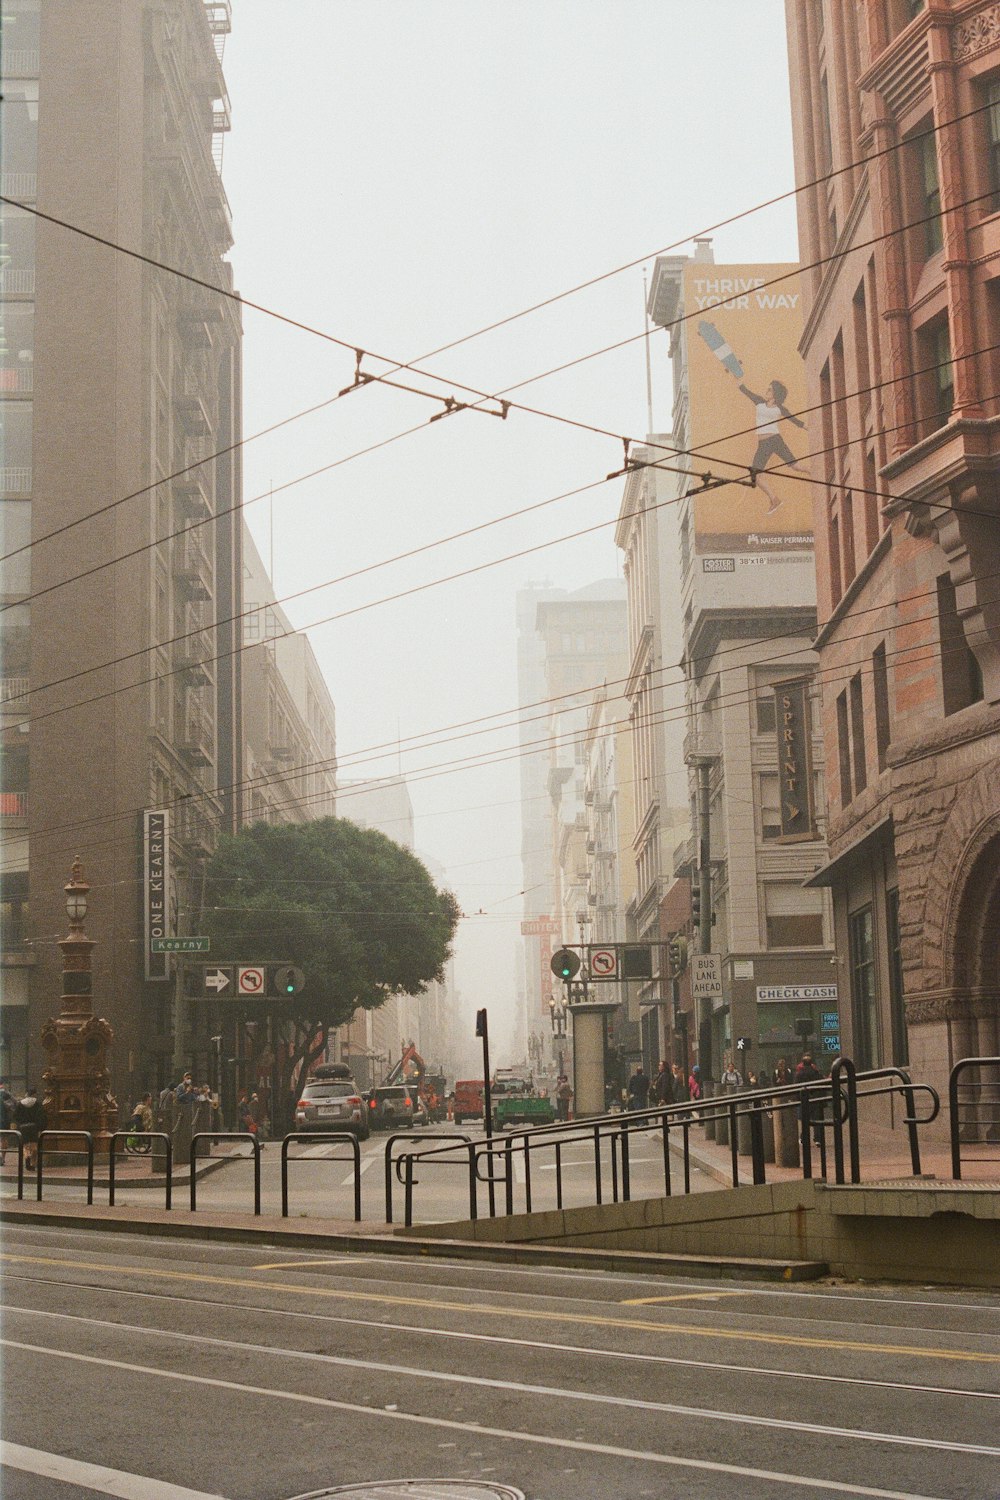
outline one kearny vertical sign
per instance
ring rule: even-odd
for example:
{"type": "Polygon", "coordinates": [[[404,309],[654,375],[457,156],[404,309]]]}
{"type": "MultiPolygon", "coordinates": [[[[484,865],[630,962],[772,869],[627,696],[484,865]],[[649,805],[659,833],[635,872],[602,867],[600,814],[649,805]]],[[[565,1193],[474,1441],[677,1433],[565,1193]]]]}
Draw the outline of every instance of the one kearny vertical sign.
{"type": "Polygon", "coordinates": [[[809,705],[809,679],[804,677],[783,682],[775,685],[776,722],[778,749],[781,828],[781,839],[787,841],[815,839],[811,757],[809,705]]]}
{"type": "Polygon", "coordinates": [[[143,814],[143,885],[145,978],[150,981],[165,981],[169,979],[168,954],[151,952],[151,940],[168,936],[170,871],[169,836],[169,809],[157,810],[145,810],[143,814]]]}

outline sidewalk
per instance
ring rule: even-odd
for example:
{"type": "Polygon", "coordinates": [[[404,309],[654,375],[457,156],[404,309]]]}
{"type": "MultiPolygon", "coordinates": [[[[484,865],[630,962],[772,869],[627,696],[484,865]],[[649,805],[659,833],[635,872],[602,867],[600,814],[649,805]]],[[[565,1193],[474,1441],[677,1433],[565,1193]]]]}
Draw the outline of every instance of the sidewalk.
{"type": "MultiPolygon", "coordinates": [[[[860,1130],[860,1162],[862,1183],[910,1182],[914,1181],[907,1130],[902,1126],[892,1129],[869,1122],[860,1130]]],[[[703,1127],[692,1127],[690,1141],[691,1162],[724,1186],[732,1186],[732,1164],[731,1147],[706,1140],[703,1127]]],[[[963,1145],[961,1182],[991,1184],[1000,1181],[1000,1144],[970,1143],[963,1145]]],[[[949,1144],[946,1139],[927,1140],[921,1135],[920,1146],[921,1179],[932,1178],[943,1184],[954,1182],[949,1144]]],[[[802,1180],[801,1166],[784,1167],[768,1160],[765,1165],[766,1182],[773,1183],[802,1180]]],[[[739,1185],[753,1184],[752,1165],[750,1154],[738,1154],[739,1185]]],[[[832,1183],[834,1176],[832,1132],[826,1131],[827,1160],[826,1175],[832,1183]]],[[[813,1147],[812,1170],[814,1179],[822,1179],[820,1149],[813,1147]]],[[[849,1175],[848,1144],[845,1132],[845,1166],[849,1175]]],[[[673,1148],[677,1158],[681,1154],[679,1145],[673,1148]]]]}

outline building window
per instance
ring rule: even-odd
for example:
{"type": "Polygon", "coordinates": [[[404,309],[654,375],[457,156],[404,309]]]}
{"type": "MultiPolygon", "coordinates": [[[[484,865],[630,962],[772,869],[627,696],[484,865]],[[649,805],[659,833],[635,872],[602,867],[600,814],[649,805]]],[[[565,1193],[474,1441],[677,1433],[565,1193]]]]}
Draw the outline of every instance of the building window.
{"type": "Polygon", "coordinates": [[[886,648],[883,641],[872,654],[872,664],[875,716],[877,756],[879,771],[885,770],[886,757],[891,735],[890,726],[890,712],[886,648]]]}
{"type": "Polygon", "coordinates": [[[926,255],[928,259],[942,249],[943,242],[941,211],[941,199],[936,150],[936,132],[929,128],[919,141],[922,194],[922,211],[921,216],[924,220],[924,241],[926,255]]]}
{"type": "Polygon", "coordinates": [[[836,704],[837,716],[840,787],[840,801],[842,809],[852,801],[852,788],[849,726],[847,700],[847,693],[845,689],[838,695],[836,704]]]}
{"type": "Polygon", "coordinates": [[[934,405],[932,414],[935,427],[943,425],[949,420],[954,404],[954,369],[951,352],[949,324],[946,317],[934,329],[932,335],[934,405]]]}
{"type": "Polygon", "coordinates": [[[1000,210],[1000,77],[990,79],[986,86],[985,93],[988,106],[985,117],[987,132],[987,149],[989,173],[989,184],[992,191],[992,197],[989,205],[990,211],[1000,210]]]}
{"type": "Polygon", "coordinates": [[[755,703],[756,721],[756,733],[761,736],[772,735],[776,732],[776,717],[775,700],[773,692],[766,692],[757,698],[755,703]]]}
{"type": "Polygon", "coordinates": [[[982,700],[984,696],[984,687],[978,660],[968,646],[957,608],[955,588],[949,573],[938,576],[937,583],[941,678],[944,716],[948,716],[982,700]]]}
{"type": "Polygon", "coordinates": [[[764,888],[765,905],[766,939],[768,948],[783,949],[812,947],[821,948],[824,943],[824,934],[821,898],[818,892],[804,890],[799,884],[767,883],[764,888]]]}
{"type": "Polygon", "coordinates": [[[853,745],[853,767],[855,792],[860,793],[866,788],[867,780],[864,711],[861,675],[859,671],[852,677],[849,686],[850,726],[853,745]]]}
{"type": "Polygon", "coordinates": [[[898,1067],[907,1065],[909,1060],[908,1045],[908,1036],[906,1024],[899,915],[899,892],[897,887],[886,892],[887,943],[890,996],[890,1018],[892,1042],[891,1064],[898,1067]]]}
{"type": "Polygon", "coordinates": [[[859,1071],[873,1068],[878,1062],[875,955],[873,909],[870,904],[849,916],[849,938],[854,1062],[859,1071]]]}
{"type": "Polygon", "coordinates": [[[760,831],[762,840],[766,841],[779,839],[782,832],[780,802],[780,780],[777,774],[765,773],[759,779],[760,831]]]}

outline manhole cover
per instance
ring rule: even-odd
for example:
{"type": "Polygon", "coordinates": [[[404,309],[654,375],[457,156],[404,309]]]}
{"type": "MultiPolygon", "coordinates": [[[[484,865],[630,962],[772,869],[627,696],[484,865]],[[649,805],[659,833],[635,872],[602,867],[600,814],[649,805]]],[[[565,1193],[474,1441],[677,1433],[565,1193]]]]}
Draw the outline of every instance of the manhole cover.
{"type": "Polygon", "coordinates": [[[290,1500],[324,1500],[328,1497],[350,1495],[359,1500],[526,1500],[522,1492],[506,1485],[466,1480],[409,1479],[378,1481],[328,1488],[293,1497],[290,1500]]]}

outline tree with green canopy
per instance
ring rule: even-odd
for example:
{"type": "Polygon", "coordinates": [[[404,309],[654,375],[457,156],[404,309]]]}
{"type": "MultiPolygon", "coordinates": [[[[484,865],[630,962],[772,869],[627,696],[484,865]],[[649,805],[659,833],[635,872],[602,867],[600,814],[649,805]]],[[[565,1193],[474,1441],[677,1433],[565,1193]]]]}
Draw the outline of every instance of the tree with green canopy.
{"type": "Polygon", "coordinates": [[[213,957],[223,962],[286,961],[303,969],[307,979],[302,992],[280,1003],[280,1017],[286,1022],[289,1045],[281,1083],[282,1096],[324,1051],[329,1030],[347,1022],[357,1009],[375,1009],[393,994],[418,995],[443,975],[460,912],[453,894],[437,889],[425,866],[413,853],[381,833],[340,818],[330,817],[302,824],[254,823],[235,835],[223,837],[206,867],[204,930],[211,936],[213,957]]]}

